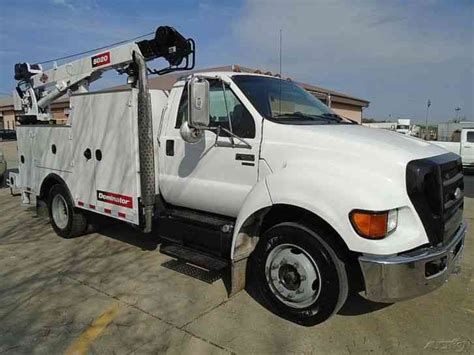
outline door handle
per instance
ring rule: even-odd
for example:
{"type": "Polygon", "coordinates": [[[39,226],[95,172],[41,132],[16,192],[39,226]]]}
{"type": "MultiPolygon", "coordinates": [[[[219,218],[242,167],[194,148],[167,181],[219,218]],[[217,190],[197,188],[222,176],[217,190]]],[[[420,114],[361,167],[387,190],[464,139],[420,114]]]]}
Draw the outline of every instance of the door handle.
{"type": "Polygon", "coordinates": [[[472,147],[468,146],[464,146],[463,148],[469,148],[470,149],[472,147]]]}
{"type": "Polygon", "coordinates": [[[91,159],[92,155],[90,148],[87,148],[84,152],[83,154],[86,159],[89,160],[91,159]]]}
{"type": "Polygon", "coordinates": [[[237,153],[235,156],[235,160],[240,161],[247,161],[254,162],[255,160],[255,156],[252,154],[245,154],[237,153]]]}
{"type": "Polygon", "coordinates": [[[166,143],[166,156],[174,156],[174,140],[167,140],[166,143]]]}

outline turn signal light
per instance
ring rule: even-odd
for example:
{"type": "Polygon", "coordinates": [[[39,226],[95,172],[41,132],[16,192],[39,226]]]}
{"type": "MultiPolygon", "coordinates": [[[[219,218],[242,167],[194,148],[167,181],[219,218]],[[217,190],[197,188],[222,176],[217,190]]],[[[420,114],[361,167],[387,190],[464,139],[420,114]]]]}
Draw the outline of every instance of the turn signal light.
{"type": "Polygon", "coordinates": [[[350,220],[354,228],[359,235],[365,238],[372,239],[382,239],[384,238],[396,229],[398,220],[398,213],[396,209],[394,210],[380,212],[357,210],[352,211],[350,215],[350,220]]]}

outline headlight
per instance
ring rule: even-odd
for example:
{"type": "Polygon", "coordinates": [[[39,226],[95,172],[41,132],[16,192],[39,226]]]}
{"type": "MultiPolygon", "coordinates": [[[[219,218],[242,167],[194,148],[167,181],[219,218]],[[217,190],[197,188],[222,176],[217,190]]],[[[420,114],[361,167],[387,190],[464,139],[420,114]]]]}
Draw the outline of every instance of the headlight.
{"type": "Polygon", "coordinates": [[[374,211],[354,210],[350,213],[349,218],[353,227],[361,237],[371,239],[383,239],[397,229],[398,221],[398,209],[393,209],[388,211],[374,211]]]}

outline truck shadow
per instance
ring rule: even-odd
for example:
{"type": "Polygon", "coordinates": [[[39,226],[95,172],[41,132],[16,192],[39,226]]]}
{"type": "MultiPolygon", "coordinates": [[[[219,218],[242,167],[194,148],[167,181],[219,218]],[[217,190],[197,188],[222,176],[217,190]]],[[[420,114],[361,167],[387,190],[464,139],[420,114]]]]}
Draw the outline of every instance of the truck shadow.
{"type": "MultiPolygon", "coordinates": [[[[158,250],[162,240],[155,234],[148,235],[124,223],[115,223],[107,217],[100,217],[93,221],[90,233],[97,232],[104,236],[139,248],[143,250],[150,251],[158,250]]],[[[344,305],[337,314],[344,316],[356,316],[375,312],[393,305],[390,303],[380,303],[370,301],[354,291],[349,293],[348,297],[344,305]]],[[[250,296],[261,305],[266,308],[264,300],[261,297],[252,278],[247,275],[247,285],[245,289],[250,296]]],[[[231,288],[230,269],[221,270],[220,277],[228,293],[229,293],[231,288]]]]}
{"type": "Polygon", "coordinates": [[[358,293],[349,293],[347,300],[341,309],[338,313],[339,315],[348,316],[354,316],[371,313],[385,308],[394,304],[392,303],[382,303],[370,301],[365,298],[358,293]]]}
{"type": "Polygon", "coordinates": [[[113,220],[106,217],[98,216],[100,217],[95,216],[89,227],[88,233],[98,233],[108,238],[123,242],[147,251],[157,250],[159,245],[161,242],[160,238],[155,234],[146,234],[135,228],[125,223],[117,223],[113,220]]]}
{"type": "MultiPolygon", "coordinates": [[[[342,308],[341,308],[337,314],[343,316],[355,316],[372,313],[384,309],[394,304],[392,303],[385,303],[373,302],[366,299],[359,294],[354,291],[349,291],[348,297],[342,308]]],[[[255,282],[251,277],[249,279],[249,273],[247,273],[247,284],[245,289],[248,294],[257,302],[263,307],[274,313],[270,308],[269,310],[265,303],[257,289],[255,282]]],[[[224,276],[223,279],[224,283],[229,282],[230,284],[230,278],[228,281],[224,276]]],[[[279,316],[285,318],[285,316],[281,314],[276,314],[279,316]]]]}

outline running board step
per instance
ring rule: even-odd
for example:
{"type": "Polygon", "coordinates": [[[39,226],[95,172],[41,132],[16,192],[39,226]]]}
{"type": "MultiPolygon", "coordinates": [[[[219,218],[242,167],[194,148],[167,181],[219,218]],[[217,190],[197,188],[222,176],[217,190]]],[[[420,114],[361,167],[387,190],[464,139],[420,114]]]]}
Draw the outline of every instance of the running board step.
{"type": "Polygon", "coordinates": [[[189,264],[184,261],[173,259],[171,259],[160,265],[164,267],[187,276],[194,278],[207,283],[211,284],[220,279],[222,276],[220,271],[211,271],[189,264]]]}
{"type": "Polygon", "coordinates": [[[225,268],[229,265],[227,261],[224,260],[193,249],[174,244],[168,244],[160,246],[160,252],[175,258],[179,260],[182,260],[205,269],[213,271],[217,271],[221,270],[225,268]]]}

